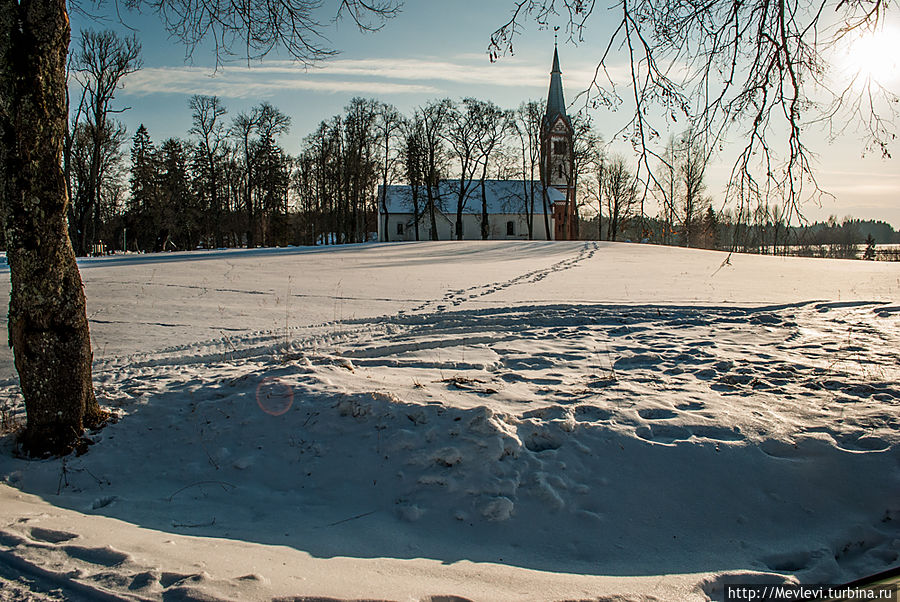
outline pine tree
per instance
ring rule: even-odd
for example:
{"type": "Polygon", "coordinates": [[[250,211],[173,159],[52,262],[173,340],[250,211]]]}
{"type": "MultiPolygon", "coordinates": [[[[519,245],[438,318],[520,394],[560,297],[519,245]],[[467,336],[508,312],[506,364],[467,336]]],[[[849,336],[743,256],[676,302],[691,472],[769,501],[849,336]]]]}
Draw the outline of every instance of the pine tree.
{"type": "Polygon", "coordinates": [[[127,205],[124,223],[126,230],[126,246],[131,241],[130,247],[138,250],[145,249],[152,225],[152,209],[156,203],[159,193],[159,174],[157,152],[152,142],[147,128],[141,124],[132,139],[130,189],[130,198],[127,205]]]}
{"type": "Polygon", "coordinates": [[[705,236],[705,248],[715,249],[718,248],[719,242],[719,219],[714,209],[710,206],[708,206],[703,218],[703,228],[705,236]]]}
{"type": "Polygon", "coordinates": [[[191,190],[187,168],[188,154],[184,142],[176,138],[169,138],[163,142],[158,152],[159,174],[159,200],[153,211],[154,233],[154,251],[163,251],[175,248],[189,249],[193,246],[194,231],[198,217],[195,198],[191,190]]]}
{"type": "Polygon", "coordinates": [[[875,260],[875,247],[876,243],[874,238],[869,234],[866,240],[866,248],[864,252],[863,259],[866,260],[875,260]]]}

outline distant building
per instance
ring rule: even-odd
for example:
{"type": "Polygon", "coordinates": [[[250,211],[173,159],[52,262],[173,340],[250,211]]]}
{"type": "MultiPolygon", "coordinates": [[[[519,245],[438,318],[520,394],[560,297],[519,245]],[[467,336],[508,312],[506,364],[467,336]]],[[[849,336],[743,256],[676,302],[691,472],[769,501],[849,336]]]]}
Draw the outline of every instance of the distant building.
{"type": "MultiPolygon", "coordinates": [[[[528,239],[527,217],[532,191],[534,196],[534,213],[533,235],[535,239],[546,239],[543,219],[542,190],[540,181],[504,180],[485,180],[485,190],[488,218],[488,240],[528,239]]],[[[431,220],[425,188],[420,188],[414,203],[412,187],[407,185],[387,186],[386,207],[380,207],[378,241],[415,240],[415,205],[418,205],[419,240],[431,240],[431,220]]],[[[456,208],[459,188],[457,180],[441,180],[435,192],[435,223],[439,240],[456,239],[456,208]]],[[[462,216],[462,239],[467,240],[481,239],[482,207],[482,194],[480,184],[476,181],[468,190],[462,216]]],[[[565,195],[555,188],[548,188],[548,206],[553,207],[557,204],[565,202],[565,195]]],[[[378,186],[378,199],[382,199],[382,187],[378,186]]],[[[551,231],[555,228],[551,220],[551,231]]]]}
{"type": "Polygon", "coordinates": [[[574,129],[571,121],[566,112],[558,53],[555,46],[546,111],[541,128],[541,180],[548,189],[558,191],[562,196],[562,200],[553,202],[553,231],[555,240],[577,240],[578,234],[574,178],[574,150],[573,139],[574,129]]]}
{"type": "MultiPolygon", "coordinates": [[[[544,222],[544,197],[546,193],[548,220],[552,240],[577,240],[578,232],[574,179],[573,125],[566,112],[558,53],[555,46],[546,111],[541,124],[540,181],[518,180],[486,180],[485,185],[489,239],[528,239],[528,216],[533,215],[533,239],[545,239],[547,228],[544,222]]],[[[431,240],[431,218],[425,187],[414,192],[409,184],[387,186],[386,202],[382,204],[382,186],[378,187],[378,240],[414,240],[417,220],[420,240],[431,240]]],[[[458,180],[441,180],[435,194],[435,224],[438,240],[458,239],[455,230],[458,180]]],[[[473,181],[467,193],[462,218],[462,240],[482,239],[482,191],[478,181],[473,181]]]]}

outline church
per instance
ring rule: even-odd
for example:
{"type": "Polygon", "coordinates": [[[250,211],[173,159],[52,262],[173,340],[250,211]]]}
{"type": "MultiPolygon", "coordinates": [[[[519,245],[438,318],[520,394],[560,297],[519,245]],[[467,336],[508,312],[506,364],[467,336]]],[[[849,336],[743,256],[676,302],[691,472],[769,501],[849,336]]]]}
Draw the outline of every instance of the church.
{"type": "MultiPolygon", "coordinates": [[[[558,52],[555,46],[554,51],[546,110],[541,122],[540,151],[540,181],[520,180],[487,180],[485,185],[488,213],[488,239],[528,239],[529,207],[533,207],[533,239],[546,239],[543,195],[546,195],[551,236],[552,240],[577,240],[578,230],[574,182],[573,125],[566,111],[558,52]]],[[[379,208],[378,241],[416,240],[416,230],[420,240],[431,240],[431,222],[424,191],[416,191],[418,202],[413,202],[413,191],[409,185],[390,185],[382,200],[382,186],[378,190],[379,208]],[[419,206],[418,225],[415,218],[414,204],[419,206]]],[[[438,240],[456,239],[456,180],[441,180],[435,191],[435,224],[438,240]]],[[[480,186],[473,185],[466,196],[463,214],[461,238],[467,240],[482,239],[482,202],[480,186]]]]}

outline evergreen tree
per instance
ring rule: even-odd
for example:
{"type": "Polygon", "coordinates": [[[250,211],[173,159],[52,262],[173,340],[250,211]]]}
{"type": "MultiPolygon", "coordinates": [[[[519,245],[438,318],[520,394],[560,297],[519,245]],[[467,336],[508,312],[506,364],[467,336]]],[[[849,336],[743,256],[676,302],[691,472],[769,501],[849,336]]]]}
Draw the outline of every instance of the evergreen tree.
{"type": "Polygon", "coordinates": [[[160,195],[152,213],[155,230],[153,245],[155,251],[193,248],[198,214],[194,197],[192,193],[188,176],[187,161],[187,152],[184,142],[176,138],[171,138],[164,141],[158,153],[160,195]]]}
{"type": "Polygon", "coordinates": [[[707,208],[703,218],[703,228],[705,241],[704,248],[716,249],[719,245],[719,218],[710,204],[707,208]]]}
{"type": "Polygon", "coordinates": [[[126,245],[140,251],[146,242],[152,219],[151,212],[159,193],[158,189],[159,173],[155,149],[146,126],[141,124],[132,139],[130,189],[130,198],[126,207],[123,236],[126,245]]]}
{"type": "Polygon", "coordinates": [[[871,234],[868,234],[866,241],[866,248],[864,252],[863,259],[868,260],[875,260],[875,247],[876,243],[875,240],[871,234]]]}

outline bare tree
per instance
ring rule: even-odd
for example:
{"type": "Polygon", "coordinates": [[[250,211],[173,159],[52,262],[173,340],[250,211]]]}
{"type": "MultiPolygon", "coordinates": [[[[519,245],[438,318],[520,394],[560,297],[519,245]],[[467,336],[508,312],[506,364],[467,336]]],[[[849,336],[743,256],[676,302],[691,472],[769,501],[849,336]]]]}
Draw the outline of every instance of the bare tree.
{"type": "Polygon", "coordinates": [[[126,132],[124,126],[116,120],[106,119],[99,131],[92,122],[80,122],[73,131],[68,170],[70,179],[69,188],[72,192],[72,204],[70,232],[87,252],[91,251],[90,241],[102,239],[107,233],[103,232],[104,218],[114,212],[119,193],[118,186],[123,175],[121,146],[125,139],[126,132]]]}
{"type": "Polygon", "coordinates": [[[677,198],[680,193],[680,181],[677,171],[676,141],[674,136],[670,136],[667,141],[662,154],[660,158],[655,189],[661,206],[661,219],[663,230],[661,241],[665,244],[671,244],[674,231],[677,198]]]}
{"type": "Polygon", "coordinates": [[[100,225],[103,151],[104,142],[114,137],[109,134],[114,128],[108,121],[110,113],[122,111],[112,109],[111,103],[124,78],[141,68],[141,47],[135,37],[123,39],[111,30],[99,32],[86,30],[81,33],[78,52],[73,57],[75,76],[84,88],[88,129],[92,134],[91,156],[89,177],[83,184],[85,193],[81,198],[83,204],[76,213],[79,232],[77,253],[85,255],[91,243],[96,243],[100,225]]]}
{"type": "Polygon", "coordinates": [[[242,204],[246,212],[247,218],[245,234],[246,246],[251,249],[254,245],[255,221],[254,203],[252,196],[254,164],[254,153],[252,152],[253,134],[257,126],[256,119],[256,110],[249,113],[242,112],[235,116],[229,129],[229,133],[234,139],[234,143],[241,154],[243,174],[241,185],[242,191],[242,204]]]}
{"type": "Polygon", "coordinates": [[[291,118],[269,102],[263,102],[254,109],[254,114],[257,133],[260,139],[274,139],[276,136],[287,132],[291,123],[291,118]]]}
{"type": "MultiPolygon", "coordinates": [[[[546,111],[543,101],[529,101],[521,104],[515,114],[515,130],[520,142],[522,165],[521,171],[523,182],[523,191],[525,202],[525,213],[529,240],[534,239],[535,172],[540,168],[541,126],[543,116],[546,111]]],[[[547,237],[549,240],[549,219],[545,207],[544,216],[546,224],[547,237]]]]}
{"type": "Polygon", "coordinates": [[[365,238],[364,233],[368,231],[366,215],[370,209],[377,216],[377,202],[374,195],[377,182],[379,165],[377,143],[377,101],[356,97],[345,107],[344,132],[345,136],[344,173],[346,200],[351,217],[349,224],[352,229],[345,238],[349,242],[362,242],[365,238]]]}
{"type": "MultiPolygon", "coordinates": [[[[572,170],[566,176],[571,187],[578,191],[583,179],[597,172],[597,166],[603,164],[604,154],[602,146],[603,142],[601,137],[593,128],[591,121],[583,115],[579,114],[572,119],[573,129],[572,170]]],[[[575,228],[578,233],[579,207],[585,203],[580,203],[576,203],[574,215],[576,221],[575,228]]],[[[576,193],[577,197],[586,200],[590,196],[576,193]]],[[[566,203],[576,202],[573,198],[567,196],[566,203]]],[[[565,215],[569,215],[568,206],[565,215]]]]}
{"type": "Polygon", "coordinates": [[[189,133],[198,137],[199,141],[199,150],[203,159],[205,170],[202,178],[209,195],[209,200],[213,215],[215,243],[216,247],[222,247],[224,243],[222,235],[222,200],[219,195],[219,176],[221,169],[221,156],[224,150],[225,140],[224,125],[221,118],[228,112],[217,96],[207,96],[195,95],[189,100],[189,105],[193,112],[192,117],[192,126],[189,133]]]}
{"type": "MultiPolygon", "coordinates": [[[[388,223],[389,215],[386,199],[389,179],[398,160],[398,153],[392,153],[392,143],[395,134],[403,128],[403,118],[394,106],[378,101],[375,108],[377,119],[375,125],[383,152],[381,166],[382,184],[381,209],[384,214],[384,226],[385,242],[389,241],[388,223]]],[[[415,217],[418,217],[417,210],[415,217]]]]}
{"type": "Polygon", "coordinates": [[[479,115],[481,101],[473,98],[464,98],[461,107],[452,106],[447,114],[448,122],[443,136],[452,152],[458,171],[456,186],[456,211],[455,232],[457,240],[463,240],[463,227],[462,214],[475,176],[475,172],[478,166],[478,145],[482,135],[482,125],[479,115]]]}
{"type": "MultiPolygon", "coordinates": [[[[61,161],[67,126],[66,63],[70,29],[65,0],[3,1],[0,5],[0,184],[11,286],[8,328],[27,413],[27,425],[21,439],[26,454],[64,453],[81,444],[84,427],[100,425],[105,418],[96,401],[91,380],[91,349],[82,283],[66,228],[68,197],[61,161]]],[[[203,40],[212,38],[218,56],[225,56],[237,45],[249,55],[261,55],[279,45],[300,61],[314,61],[335,52],[323,44],[323,27],[312,12],[321,4],[315,0],[288,0],[276,3],[254,0],[226,5],[212,0],[129,0],[126,5],[155,9],[170,32],[193,48],[203,40]]],[[[339,10],[363,29],[375,29],[397,11],[396,4],[390,0],[373,3],[360,0],[342,0],[339,10]]]]}
{"type": "Polygon", "coordinates": [[[445,161],[445,153],[443,145],[444,134],[447,127],[453,103],[447,98],[429,103],[416,111],[416,118],[421,119],[427,158],[426,162],[425,185],[430,223],[430,240],[438,240],[438,234],[436,220],[436,203],[440,202],[438,188],[440,173],[445,161]]]}
{"type": "Polygon", "coordinates": [[[628,222],[633,216],[635,206],[637,202],[637,192],[636,181],[627,164],[625,158],[620,155],[613,155],[605,164],[602,183],[603,195],[606,199],[608,222],[607,239],[613,241],[617,239],[618,234],[624,230],[628,222]]]}
{"type": "Polygon", "coordinates": [[[852,32],[876,30],[895,3],[885,0],[787,0],[711,1],[700,4],[692,0],[615,0],[600,13],[600,5],[582,0],[513,0],[511,18],[492,34],[488,50],[493,60],[512,51],[515,40],[530,17],[544,24],[561,20],[570,41],[578,43],[594,19],[603,19],[603,28],[612,31],[598,60],[594,80],[583,98],[587,105],[615,107],[628,102],[632,117],[621,133],[631,140],[639,152],[637,174],[647,188],[655,187],[654,143],[663,128],[678,120],[705,138],[706,148],[716,148],[734,129],[743,146],[733,166],[727,194],[741,205],[781,196],[786,213],[798,215],[803,199],[820,194],[804,132],[807,126],[819,122],[819,129],[843,130],[848,122],[863,128],[868,147],[888,157],[890,144],[895,138],[899,95],[871,80],[836,83],[829,76],[829,56],[852,32]],[[609,68],[622,57],[630,68],[626,81],[614,81],[609,68]],[[627,89],[628,97],[618,94],[627,89]]]}
{"type": "Polygon", "coordinates": [[[680,213],[682,236],[682,244],[689,247],[695,244],[695,232],[699,227],[700,218],[709,203],[703,195],[705,188],[704,177],[708,159],[707,151],[690,130],[681,137],[678,147],[679,158],[678,171],[681,192],[680,213]]]}
{"type": "Polygon", "coordinates": [[[603,217],[603,185],[606,168],[606,164],[607,160],[605,156],[601,156],[600,160],[596,165],[596,193],[598,213],[597,216],[597,240],[603,240],[603,235],[602,219],[603,217]]]}
{"type": "Polygon", "coordinates": [[[486,241],[490,234],[490,228],[487,205],[486,184],[489,164],[495,151],[502,143],[510,128],[512,119],[511,114],[489,101],[476,101],[473,105],[472,114],[477,123],[476,130],[480,135],[476,141],[477,157],[477,162],[481,164],[482,169],[479,181],[482,205],[481,228],[481,238],[486,241]]]}
{"type": "MultiPolygon", "coordinates": [[[[411,191],[411,199],[413,211],[415,241],[420,241],[419,221],[421,216],[420,201],[420,193],[425,180],[428,169],[428,153],[426,146],[423,118],[417,112],[413,118],[405,123],[403,138],[403,159],[404,172],[411,191]]],[[[387,212],[385,218],[387,224],[387,212]]]]}
{"type": "Polygon", "coordinates": [[[230,132],[241,155],[243,175],[241,186],[243,199],[242,204],[247,214],[246,231],[246,244],[249,249],[256,246],[259,227],[262,222],[264,208],[258,194],[254,194],[258,186],[258,164],[261,157],[260,151],[272,150],[275,136],[285,132],[289,128],[290,118],[268,102],[263,102],[248,113],[243,111],[233,119],[230,132]]]}

